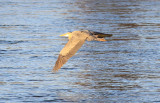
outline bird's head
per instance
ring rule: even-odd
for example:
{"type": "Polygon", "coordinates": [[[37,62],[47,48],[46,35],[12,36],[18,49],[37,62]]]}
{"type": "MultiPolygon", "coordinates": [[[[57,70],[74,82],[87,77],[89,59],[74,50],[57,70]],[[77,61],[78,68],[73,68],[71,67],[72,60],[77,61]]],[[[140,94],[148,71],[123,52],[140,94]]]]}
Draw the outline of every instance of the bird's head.
{"type": "Polygon", "coordinates": [[[71,32],[67,32],[67,33],[60,35],[61,36],[67,37],[70,38],[71,36],[71,32]]]}

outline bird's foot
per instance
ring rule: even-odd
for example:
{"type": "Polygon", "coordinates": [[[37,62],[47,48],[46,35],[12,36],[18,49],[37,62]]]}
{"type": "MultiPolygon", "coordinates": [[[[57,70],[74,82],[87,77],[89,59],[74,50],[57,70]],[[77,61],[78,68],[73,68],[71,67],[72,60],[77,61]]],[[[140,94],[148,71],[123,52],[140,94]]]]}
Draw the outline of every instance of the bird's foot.
{"type": "Polygon", "coordinates": [[[106,39],[102,38],[98,38],[98,41],[108,41],[106,39]]]}

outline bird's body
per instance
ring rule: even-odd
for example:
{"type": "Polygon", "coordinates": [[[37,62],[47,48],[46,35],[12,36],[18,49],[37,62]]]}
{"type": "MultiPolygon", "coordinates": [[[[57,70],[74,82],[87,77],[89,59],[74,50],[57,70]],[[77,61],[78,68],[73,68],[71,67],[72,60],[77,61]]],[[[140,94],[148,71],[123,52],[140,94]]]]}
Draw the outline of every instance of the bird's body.
{"type": "Polygon", "coordinates": [[[68,59],[72,57],[80,48],[84,43],[86,40],[89,41],[94,41],[92,40],[101,41],[107,41],[103,38],[105,37],[109,37],[113,35],[109,34],[107,34],[96,32],[91,31],[87,30],[82,30],[84,31],[79,31],[69,32],[65,34],[61,35],[62,36],[68,36],[69,41],[67,43],[65,46],[60,52],[59,56],[53,69],[54,71],[58,71],[63,65],[64,64],[68,61],[68,59]]]}

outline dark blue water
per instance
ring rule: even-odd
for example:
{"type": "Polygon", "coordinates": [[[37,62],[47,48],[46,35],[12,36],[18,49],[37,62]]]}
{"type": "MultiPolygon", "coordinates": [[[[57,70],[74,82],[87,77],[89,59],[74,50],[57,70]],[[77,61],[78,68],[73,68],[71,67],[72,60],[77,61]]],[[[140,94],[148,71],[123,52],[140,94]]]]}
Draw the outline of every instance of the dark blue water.
{"type": "Polygon", "coordinates": [[[73,0],[16,0],[0,0],[0,103],[14,103],[33,102],[37,103],[42,102],[48,103],[49,102],[69,102],[92,103],[147,103],[160,102],[160,54],[160,6],[160,1],[158,0],[108,0],[73,0]],[[65,38],[59,37],[59,35],[70,31],[79,30],[81,29],[87,29],[107,33],[113,34],[113,37],[107,38],[108,42],[86,42],[76,55],[71,58],[62,68],[60,71],[55,74],[51,72],[60,51],[68,40],[65,38]]]}

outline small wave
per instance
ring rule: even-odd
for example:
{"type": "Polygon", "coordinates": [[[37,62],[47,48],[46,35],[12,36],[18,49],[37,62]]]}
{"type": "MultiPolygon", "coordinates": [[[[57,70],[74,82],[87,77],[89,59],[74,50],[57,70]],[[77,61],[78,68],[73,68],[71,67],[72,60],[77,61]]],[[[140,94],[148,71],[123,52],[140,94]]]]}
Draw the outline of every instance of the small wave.
{"type": "Polygon", "coordinates": [[[0,25],[0,27],[12,27],[25,26],[29,26],[27,25],[0,25]]]}
{"type": "Polygon", "coordinates": [[[19,40],[19,41],[16,40],[12,41],[4,40],[0,40],[0,44],[16,44],[26,42],[26,41],[19,40]]]}

